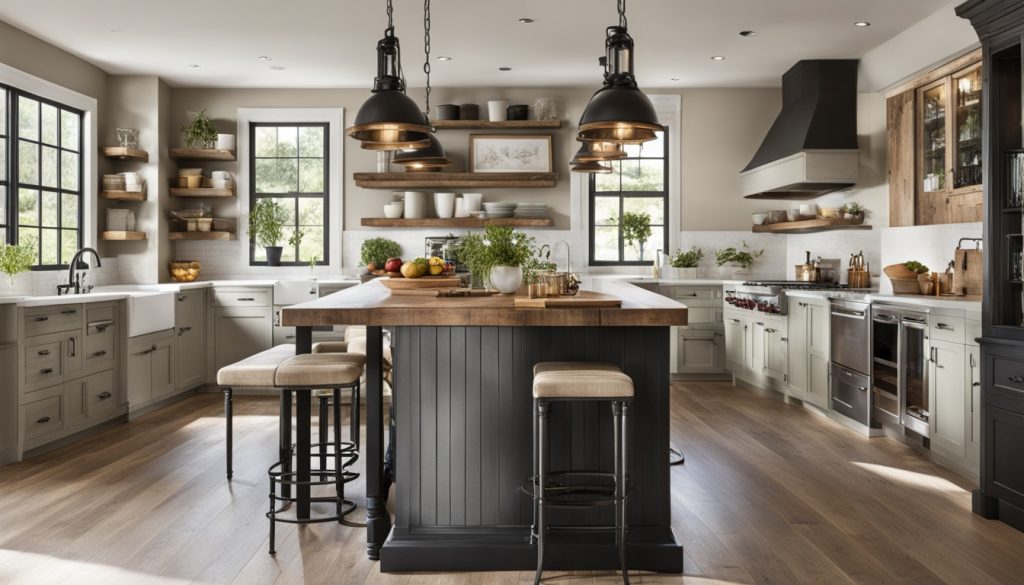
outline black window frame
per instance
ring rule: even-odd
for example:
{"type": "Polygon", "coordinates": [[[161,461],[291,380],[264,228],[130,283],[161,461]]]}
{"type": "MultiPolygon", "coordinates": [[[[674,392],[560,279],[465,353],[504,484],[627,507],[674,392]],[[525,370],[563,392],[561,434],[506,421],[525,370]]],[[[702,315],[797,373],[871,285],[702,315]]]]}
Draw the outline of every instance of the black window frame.
{"type": "Polygon", "coordinates": [[[669,200],[670,168],[669,162],[670,138],[668,127],[662,126],[663,152],[661,156],[645,156],[642,148],[639,156],[620,159],[614,162],[623,163],[647,160],[663,160],[663,191],[604,191],[599,194],[596,190],[597,175],[589,172],[588,185],[589,216],[588,223],[588,258],[589,266],[601,267],[618,266],[653,266],[654,259],[643,261],[624,260],[625,244],[620,226],[618,241],[618,261],[602,260],[595,260],[596,210],[596,197],[619,197],[619,218],[623,214],[625,200],[631,198],[648,198],[659,197],[663,198],[664,220],[662,227],[663,243],[661,249],[666,252],[669,248],[670,228],[671,218],[669,200]]]}
{"type": "MultiPolygon", "coordinates": [[[[316,266],[327,266],[330,262],[330,169],[330,122],[249,122],[249,137],[250,147],[248,159],[249,191],[249,201],[251,210],[259,199],[294,199],[295,228],[299,230],[299,200],[305,198],[322,198],[324,214],[323,219],[323,252],[316,266]],[[324,129],[323,180],[324,192],[319,194],[291,193],[256,193],[256,131],[258,127],[319,127],[324,129]]],[[[255,240],[249,237],[249,266],[268,266],[267,261],[255,261],[255,240]]],[[[298,249],[295,249],[297,261],[281,261],[279,266],[308,266],[309,262],[299,261],[298,249]]],[[[309,158],[299,156],[297,149],[296,159],[309,158]]]]}
{"type": "Polygon", "coordinates": [[[58,228],[33,226],[40,235],[37,244],[38,259],[42,261],[42,230],[56,230],[58,234],[57,244],[58,264],[36,264],[31,267],[32,271],[66,270],[71,259],[61,264],[61,232],[68,228],[63,227],[63,193],[78,196],[77,223],[77,241],[76,250],[83,247],[84,224],[83,226],[86,187],[84,183],[85,151],[85,111],[7,84],[0,83],[0,88],[6,91],[6,134],[3,138],[6,142],[7,159],[6,164],[6,207],[7,215],[4,219],[6,230],[5,244],[17,244],[19,240],[19,201],[22,184],[20,180],[19,163],[20,141],[35,143],[41,149],[42,139],[33,140],[20,137],[18,120],[19,108],[18,97],[24,97],[39,102],[41,108],[44,103],[56,108],[58,112],[56,148],[58,152],[57,163],[58,187],[46,187],[42,185],[30,185],[31,189],[39,192],[39,216],[41,225],[42,203],[42,193],[51,192],[57,194],[57,206],[58,228]],[[78,142],[78,191],[63,189],[60,183],[62,175],[62,151],[70,151],[63,147],[60,114],[62,110],[77,114],[79,123],[78,142]]]}

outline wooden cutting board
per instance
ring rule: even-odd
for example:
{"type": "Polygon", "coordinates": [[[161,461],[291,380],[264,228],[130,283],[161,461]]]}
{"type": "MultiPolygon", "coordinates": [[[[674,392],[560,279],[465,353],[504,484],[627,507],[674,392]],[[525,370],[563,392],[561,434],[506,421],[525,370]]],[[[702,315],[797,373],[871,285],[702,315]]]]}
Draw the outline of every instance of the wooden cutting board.
{"type": "Polygon", "coordinates": [[[952,292],[958,294],[962,292],[967,295],[974,296],[983,294],[983,250],[956,248],[954,258],[954,266],[952,292]]]}
{"type": "Polygon", "coordinates": [[[383,286],[393,290],[416,289],[433,289],[452,288],[460,286],[460,278],[457,276],[426,276],[418,278],[403,278],[387,277],[378,279],[383,286]]]}
{"type": "Polygon", "coordinates": [[[536,298],[518,297],[514,299],[514,308],[610,308],[621,307],[621,299],[600,293],[589,291],[580,291],[576,296],[567,296],[536,298]]]}

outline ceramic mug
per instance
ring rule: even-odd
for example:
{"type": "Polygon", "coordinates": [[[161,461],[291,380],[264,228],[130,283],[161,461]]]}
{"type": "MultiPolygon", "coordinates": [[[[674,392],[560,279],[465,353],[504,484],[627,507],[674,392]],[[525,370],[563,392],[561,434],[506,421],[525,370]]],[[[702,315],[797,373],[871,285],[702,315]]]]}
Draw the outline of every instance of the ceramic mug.
{"type": "Polygon", "coordinates": [[[465,203],[465,208],[467,212],[476,212],[481,210],[482,197],[482,193],[463,193],[462,197],[465,203]]]}
{"type": "Polygon", "coordinates": [[[492,100],[487,102],[488,104],[489,121],[507,121],[507,108],[509,104],[508,100],[492,100]]]}
{"type": "Polygon", "coordinates": [[[465,200],[461,197],[455,199],[455,206],[454,217],[459,218],[465,218],[469,217],[469,214],[465,204],[465,200]]]}
{"type": "Polygon", "coordinates": [[[426,193],[423,192],[405,191],[404,213],[406,218],[422,218],[426,217],[426,193]]]}
{"type": "Polygon", "coordinates": [[[217,180],[219,179],[224,180],[229,180],[231,177],[230,172],[222,170],[213,171],[211,175],[212,179],[217,180]]]}
{"type": "Polygon", "coordinates": [[[435,193],[434,196],[435,208],[436,214],[438,218],[449,218],[453,217],[455,209],[455,193],[435,193]]]}

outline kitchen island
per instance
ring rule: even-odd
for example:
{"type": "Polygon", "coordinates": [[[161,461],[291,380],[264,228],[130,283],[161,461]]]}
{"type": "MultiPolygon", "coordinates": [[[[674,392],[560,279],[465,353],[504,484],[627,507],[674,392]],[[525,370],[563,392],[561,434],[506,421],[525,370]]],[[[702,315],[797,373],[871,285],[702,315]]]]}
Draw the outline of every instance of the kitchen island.
{"type": "MultiPolygon", "coordinates": [[[[597,361],[615,363],[634,380],[636,391],[629,439],[631,483],[635,491],[629,505],[628,557],[630,569],[682,573],[683,549],[672,534],[669,471],[669,327],[687,324],[687,306],[623,281],[595,280],[590,289],[621,299],[621,307],[515,308],[511,296],[451,298],[394,294],[376,281],[282,310],[283,325],[297,326],[297,353],[310,352],[311,327],[340,324],[367,325],[367,422],[365,447],[367,503],[367,549],[370,557],[381,559],[381,571],[530,570],[536,565],[536,552],[529,539],[533,505],[519,489],[531,473],[532,417],[532,366],[539,361],[597,361]],[[394,361],[394,406],[397,426],[395,514],[394,525],[386,508],[388,494],[383,462],[385,452],[382,365],[383,326],[391,330],[394,361]]],[[[556,408],[552,414],[552,470],[566,467],[612,469],[612,417],[606,404],[580,403],[556,408]]],[[[579,532],[555,533],[549,540],[546,564],[549,569],[615,569],[618,565],[611,537],[579,532]]],[[[554,511],[551,525],[611,526],[612,511],[554,511]]],[[[300,392],[296,415],[308,417],[309,397],[300,392]]]]}

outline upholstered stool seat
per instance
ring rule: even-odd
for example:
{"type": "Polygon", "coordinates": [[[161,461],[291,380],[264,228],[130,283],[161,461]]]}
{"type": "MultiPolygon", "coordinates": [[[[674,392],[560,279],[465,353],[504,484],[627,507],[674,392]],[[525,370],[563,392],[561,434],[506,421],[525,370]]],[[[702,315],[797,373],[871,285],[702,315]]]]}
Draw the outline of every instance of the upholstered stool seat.
{"type": "Polygon", "coordinates": [[[275,378],[278,367],[287,360],[295,355],[295,346],[290,344],[282,344],[266,350],[220,369],[217,374],[217,385],[224,387],[254,387],[271,388],[275,387],[275,378]]]}
{"type": "Polygon", "coordinates": [[[594,399],[607,400],[619,398],[629,398],[634,396],[633,380],[612,364],[568,362],[544,362],[534,365],[533,398],[553,400],[564,399],[594,399]]]}
{"type": "Polygon", "coordinates": [[[311,389],[318,388],[334,388],[358,383],[362,372],[362,367],[348,360],[344,356],[337,354],[303,354],[293,356],[278,367],[275,376],[275,386],[279,388],[287,387],[311,389]]]}
{"type": "Polygon", "coordinates": [[[349,352],[347,341],[326,341],[322,342],[313,343],[312,349],[312,353],[345,353],[349,352]]]}
{"type": "Polygon", "coordinates": [[[358,338],[365,338],[367,335],[367,331],[365,326],[359,325],[347,326],[344,333],[344,337],[346,341],[351,341],[358,338]]]}

